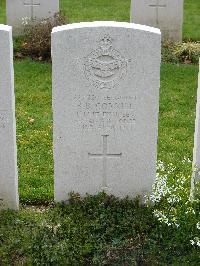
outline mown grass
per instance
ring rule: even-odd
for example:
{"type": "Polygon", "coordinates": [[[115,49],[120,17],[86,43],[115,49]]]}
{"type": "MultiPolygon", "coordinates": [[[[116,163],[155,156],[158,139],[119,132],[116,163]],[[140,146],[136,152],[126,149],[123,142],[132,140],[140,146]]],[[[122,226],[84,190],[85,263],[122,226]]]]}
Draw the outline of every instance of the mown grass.
{"type": "Polygon", "coordinates": [[[0,0],[0,24],[6,24],[6,0],[2,0],[1,2],[0,0]]]}
{"type": "MultiPolygon", "coordinates": [[[[60,0],[60,6],[62,11],[64,11],[70,23],[76,22],[87,21],[104,20],[125,21],[129,22],[130,16],[130,0],[69,0],[60,0]]],[[[184,14],[183,37],[185,39],[200,40],[200,29],[199,25],[200,17],[200,0],[184,0],[184,14]]],[[[0,5],[0,23],[6,23],[5,6],[5,0],[1,0],[0,5]]]]}
{"type": "Polygon", "coordinates": [[[160,101],[159,124],[159,133],[158,158],[165,162],[173,162],[176,164],[186,157],[192,160],[193,137],[194,131],[195,109],[196,101],[197,83],[198,67],[193,65],[176,65],[166,64],[161,66],[161,80],[160,101]]]}
{"type": "Polygon", "coordinates": [[[200,26],[200,1],[198,0],[185,0],[184,3],[184,15],[183,34],[183,38],[187,40],[195,40],[200,41],[200,29],[199,24],[200,26]]]}
{"type": "Polygon", "coordinates": [[[51,64],[46,64],[36,63],[32,61],[24,60],[26,61],[19,61],[15,63],[15,77],[16,99],[17,132],[18,156],[18,162],[20,182],[20,198],[22,202],[26,202],[37,203],[53,200],[53,171],[52,148],[52,131],[51,90],[51,64]]]}
{"type": "Polygon", "coordinates": [[[130,0],[113,0],[109,1],[105,0],[80,0],[82,1],[76,0],[73,1],[69,0],[61,0],[60,2],[61,10],[63,10],[68,18],[70,23],[76,22],[87,21],[109,20],[118,21],[129,21],[130,19],[130,0]]]}

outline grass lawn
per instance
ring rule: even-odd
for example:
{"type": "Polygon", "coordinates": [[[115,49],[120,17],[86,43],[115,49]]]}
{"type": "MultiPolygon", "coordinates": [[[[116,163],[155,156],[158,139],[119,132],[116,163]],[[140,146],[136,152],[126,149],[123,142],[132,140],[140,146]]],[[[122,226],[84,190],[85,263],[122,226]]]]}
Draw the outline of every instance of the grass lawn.
{"type": "Polygon", "coordinates": [[[51,64],[45,64],[37,63],[30,61],[19,61],[15,63],[15,78],[16,100],[17,132],[18,154],[18,161],[20,181],[20,198],[22,202],[27,202],[36,203],[48,201],[53,199],[53,172],[52,149],[52,134],[51,91],[51,64]]]}
{"type": "MultiPolygon", "coordinates": [[[[129,21],[130,15],[130,0],[68,0],[60,0],[60,4],[61,8],[65,13],[70,23],[76,22],[87,21],[104,20],[129,21]]],[[[200,29],[199,25],[200,17],[200,0],[185,0],[184,13],[183,38],[185,39],[200,40],[200,29]]],[[[0,23],[6,23],[5,6],[5,0],[1,0],[0,5],[0,23]]]]}

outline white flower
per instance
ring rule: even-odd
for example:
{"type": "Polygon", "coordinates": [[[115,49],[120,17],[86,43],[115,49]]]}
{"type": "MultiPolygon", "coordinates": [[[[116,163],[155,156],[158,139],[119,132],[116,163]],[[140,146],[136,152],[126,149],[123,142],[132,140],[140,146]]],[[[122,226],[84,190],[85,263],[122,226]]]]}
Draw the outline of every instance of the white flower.
{"type": "Polygon", "coordinates": [[[188,158],[184,157],[182,161],[184,163],[191,163],[193,162],[189,159],[191,158],[188,158]]]}
{"type": "Polygon", "coordinates": [[[22,25],[25,26],[26,26],[30,23],[31,19],[30,17],[22,17],[22,25]]]}
{"type": "Polygon", "coordinates": [[[157,170],[164,171],[165,170],[164,163],[162,161],[158,161],[157,164],[157,170]]]}
{"type": "Polygon", "coordinates": [[[190,241],[192,245],[196,245],[196,246],[200,247],[200,241],[199,237],[195,237],[194,240],[190,240],[190,241]]]}
{"type": "Polygon", "coordinates": [[[198,227],[196,228],[200,230],[200,222],[198,222],[196,226],[198,227]]]}
{"type": "Polygon", "coordinates": [[[193,208],[192,207],[188,207],[188,210],[184,213],[187,214],[195,214],[195,212],[193,208]]]}

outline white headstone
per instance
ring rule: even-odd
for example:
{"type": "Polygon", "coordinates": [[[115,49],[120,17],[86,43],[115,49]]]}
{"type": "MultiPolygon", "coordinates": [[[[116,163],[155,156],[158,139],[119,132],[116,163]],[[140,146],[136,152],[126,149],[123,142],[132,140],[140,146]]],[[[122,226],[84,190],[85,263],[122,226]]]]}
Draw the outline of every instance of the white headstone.
{"type": "Polygon", "coordinates": [[[94,194],[101,191],[121,197],[143,195],[150,192],[156,173],[157,135],[159,104],[160,62],[161,44],[160,30],[144,26],[129,23],[111,22],[93,22],[89,23],[80,23],[53,28],[52,37],[53,83],[54,138],[55,182],[55,201],[67,200],[69,192],[78,192],[82,197],[85,193],[94,194]]]}
{"type": "Polygon", "coordinates": [[[197,97],[196,112],[195,129],[194,141],[193,158],[193,179],[192,181],[194,184],[198,181],[200,181],[200,61],[199,63],[199,67],[198,84],[197,97]]]}
{"type": "Polygon", "coordinates": [[[161,29],[162,35],[163,40],[182,41],[182,34],[183,14],[183,10],[184,0],[131,0],[131,22],[137,23],[154,27],[161,29]]]}
{"type": "Polygon", "coordinates": [[[11,26],[13,26],[13,33],[16,35],[22,33],[24,27],[24,23],[28,20],[29,22],[34,20],[39,21],[45,18],[52,17],[53,17],[55,13],[59,12],[59,0],[6,0],[7,20],[7,24],[11,26]]]}
{"type": "Polygon", "coordinates": [[[18,201],[18,182],[17,167],[16,144],[16,133],[15,110],[14,81],[13,66],[13,56],[12,33],[12,28],[8,26],[4,25],[0,25],[0,148],[0,209],[4,208],[17,209],[19,204],[18,201]]]}

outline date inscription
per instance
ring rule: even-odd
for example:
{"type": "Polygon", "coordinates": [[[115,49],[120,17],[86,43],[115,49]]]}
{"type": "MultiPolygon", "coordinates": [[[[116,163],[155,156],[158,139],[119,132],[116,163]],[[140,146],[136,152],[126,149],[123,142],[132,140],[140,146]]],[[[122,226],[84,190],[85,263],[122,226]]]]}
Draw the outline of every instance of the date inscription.
{"type": "Polygon", "coordinates": [[[75,95],[73,99],[73,103],[75,112],[75,116],[76,122],[81,130],[92,130],[96,131],[107,130],[121,130],[129,128],[132,128],[136,120],[136,96],[124,96],[120,95],[116,96],[108,95],[86,95],[88,96],[75,95]]]}

